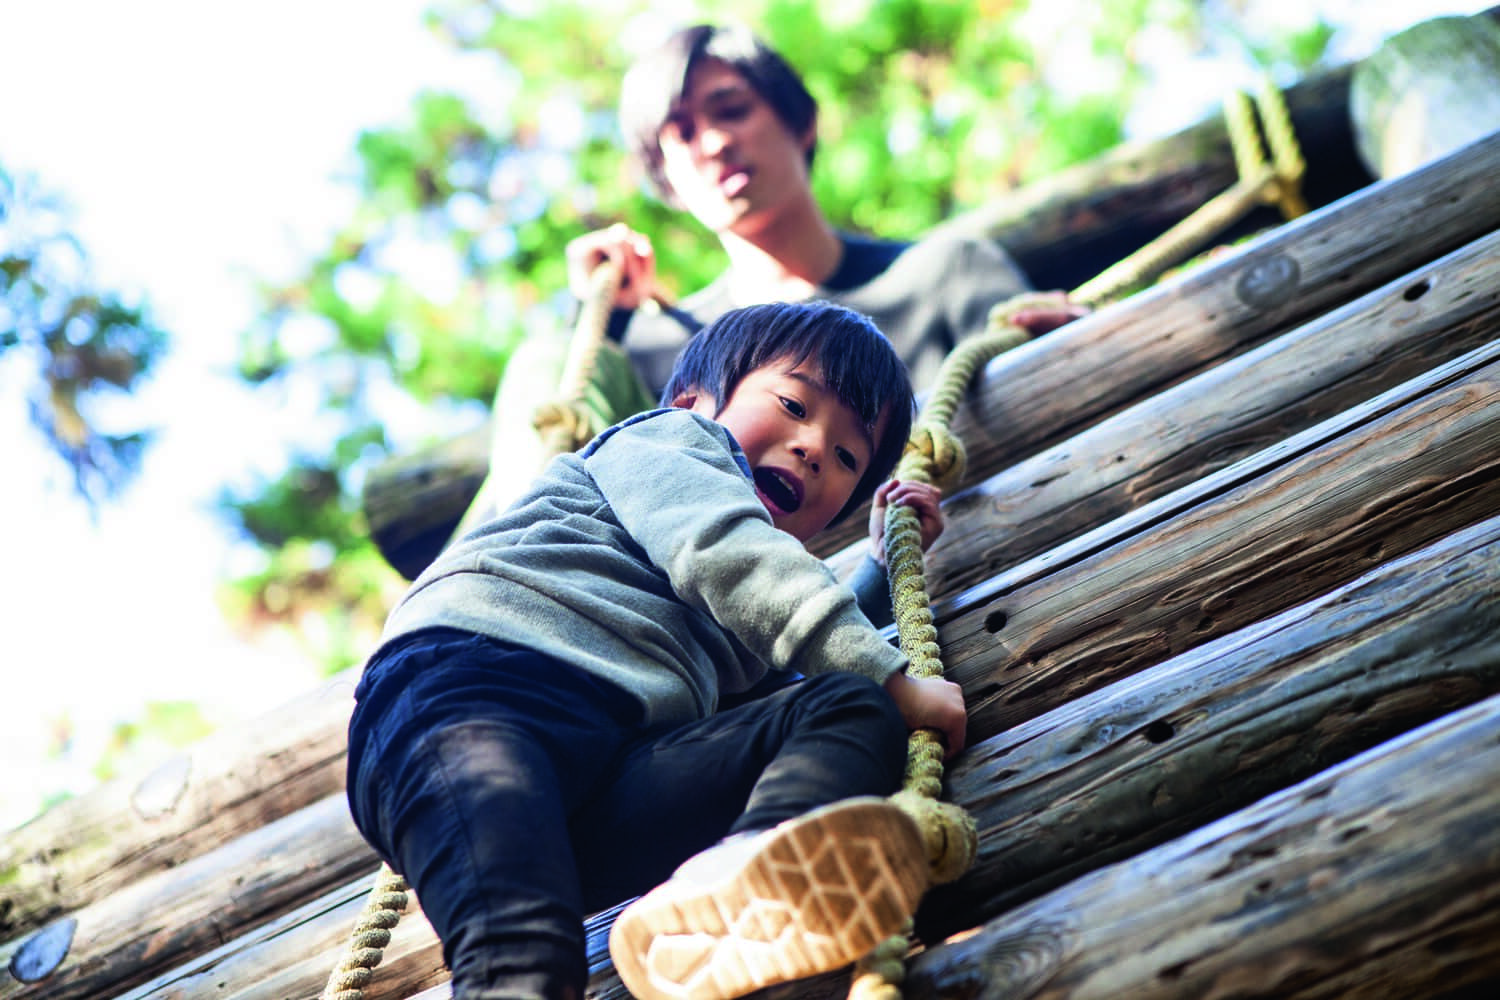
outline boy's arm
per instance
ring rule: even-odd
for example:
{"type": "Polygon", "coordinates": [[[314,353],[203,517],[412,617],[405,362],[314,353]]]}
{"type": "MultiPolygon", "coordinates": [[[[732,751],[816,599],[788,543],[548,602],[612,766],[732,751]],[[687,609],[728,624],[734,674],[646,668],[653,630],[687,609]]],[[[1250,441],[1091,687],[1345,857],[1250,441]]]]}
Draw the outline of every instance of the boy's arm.
{"type": "Polygon", "coordinates": [[[586,459],[586,467],[623,527],[667,576],[680,599],[710,615],[770,666],[811,674],[837,669],[860,673],[882,682],[907,665],[905,655],[885,641],[858,608],[853,593],[791,535],[776,529],[730,450],[727,431],[687,411],[676,410],[619,429],[586,459]]]}

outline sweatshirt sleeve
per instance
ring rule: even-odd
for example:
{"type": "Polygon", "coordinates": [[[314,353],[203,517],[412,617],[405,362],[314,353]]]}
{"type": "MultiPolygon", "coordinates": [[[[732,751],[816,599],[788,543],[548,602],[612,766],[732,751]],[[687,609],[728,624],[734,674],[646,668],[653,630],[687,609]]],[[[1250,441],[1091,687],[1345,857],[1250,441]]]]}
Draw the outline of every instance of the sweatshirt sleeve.
{"type": "Polygon", "coordinates": [[[618,429],[586,458],[586,469],[624,528],[666,575],[679,599],[713,618],[770,667],[810,674],[839,670],[863,674],[879,682],[906,666],[905,655],[885,641],[859,608],[853,592],[792,536],[775,528],[740,465],[725,429],[689,411],[669,411],[618,429]]]}

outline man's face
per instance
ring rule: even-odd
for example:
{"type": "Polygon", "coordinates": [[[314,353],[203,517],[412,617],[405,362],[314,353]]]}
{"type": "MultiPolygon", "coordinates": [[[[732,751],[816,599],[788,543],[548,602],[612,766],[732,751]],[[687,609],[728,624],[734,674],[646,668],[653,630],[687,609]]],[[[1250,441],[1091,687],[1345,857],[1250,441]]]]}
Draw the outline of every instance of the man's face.
{"type": "Polygon", "coordinates": [[[810,126],[805,136],[793,135],[772,108],[739,72],[720,60],[706,59],[697,64],[689,75],[683,99],[658,134],[665,178],[682,205],[714,233],[729,231],[746,236],[765,224],[779,207],[809,192],[806,155],[816,135],[810,126]]]}
{"type": "MultiPolygon", "coordinates": [[[[828,525],[847,503],[869,466],[875,448],[872,437],[854,412],[827,387],[815,367],[775,363],[748,374],[735,389],[727,404],[715,414],[716,401],[704,393],[680,403],[726,427],[740,444],[752,470],[756,492],[776,526],[805,542],[828,525]]],[[[887,418],[883,413],[873,435],[878,436],[887,418]]]]}

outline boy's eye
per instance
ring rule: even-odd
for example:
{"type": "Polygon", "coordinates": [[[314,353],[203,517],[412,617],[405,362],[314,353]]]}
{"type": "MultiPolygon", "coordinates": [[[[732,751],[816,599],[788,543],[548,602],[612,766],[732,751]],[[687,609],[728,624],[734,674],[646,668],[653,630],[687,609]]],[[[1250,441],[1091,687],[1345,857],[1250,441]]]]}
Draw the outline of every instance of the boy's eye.
{"type": "Polygon", "coordinates": [[[835,447],[835,453],[837,458],[841,464],[851,471],[858,471],[858,459],[853,453],[846,449],[841,447],[835,447]]]}
{"type": "Polygon", "coordinates": [[[801,403],[793,399],[786,397],[779,397],[784,408],[793,415],[800,418],[806,417],[806,410],[801,403]]]}

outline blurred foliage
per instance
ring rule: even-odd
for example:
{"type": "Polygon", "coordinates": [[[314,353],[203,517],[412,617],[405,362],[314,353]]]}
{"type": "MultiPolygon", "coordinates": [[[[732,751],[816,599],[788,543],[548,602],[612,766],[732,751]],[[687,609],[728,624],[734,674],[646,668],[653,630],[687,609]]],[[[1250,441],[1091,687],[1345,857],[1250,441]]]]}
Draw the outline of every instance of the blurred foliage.
{"type": "MultiPolygon", "coordinates": [[[[652,236],[662,278],[678,295],[702,286],[724,265],[720,245],[693,221],[648,198],[624,159],[614,108],[620,76],[635,54],[680,23],[743,19],[786,55],[820,103],[820,141],[813,189],[834,225],[891,237],[915,237],[942,219],[1119,143],[1126,118],[1152,77],[1143,40],[1168,33],[1182,53],[1201,53],[1236,15],[1234,1],[1128,0],[1099,4],[1006,0],[747,0],[680,5],[628,0],[544,3],[539,0],[441,0],[429,12],[426,26],[454,47],[456,57],[482,66],[482,80],[462,93],[429,92],[418,97],[400,123],[364,132],[353,153],[360,204],[299,279],[264,289],[264,315],[243,335],[240,371],[245,380],[285,399],[309,385],[320,395],[320,418],[281,476],[224,493],[224,511],[264,551],[264,565],[236,580],[227,601],[244,619],[303,627],[312,613],[322,619],[320,654],[332,670],[365,654],[400,583],[366,538],[357,498],[366,474],[386,458],[479,424],[512,348],[525,336],[561,330],[570,314],[562,248],[571,237],[622,220],[652,236]]],[[[1328,33],[1316,23],[1291,37],[1265,39],[1231,31],[1228,42],[1259,67],[1297,76],[1320,58],[1328,33]]]]}
{"type": "Polygon", "coordinates": [[[152,433],[112,406],[137,389],[167,349],[167,335],[153,324],[144,305],[129,303],[119,295],[91,283],[85,250],[68,228],[68,215],[59,197],[44,191],[29,175],[13,176],[0,167],[0,362],[25,366],[25,397],[30,422],[67,470],[78,495],[92,507],[117,495],[136,475],[152,433]]]}

